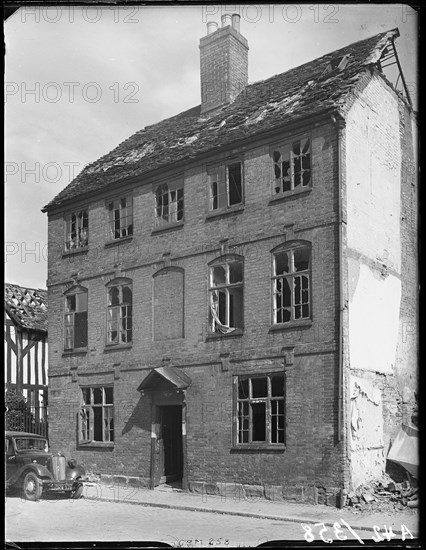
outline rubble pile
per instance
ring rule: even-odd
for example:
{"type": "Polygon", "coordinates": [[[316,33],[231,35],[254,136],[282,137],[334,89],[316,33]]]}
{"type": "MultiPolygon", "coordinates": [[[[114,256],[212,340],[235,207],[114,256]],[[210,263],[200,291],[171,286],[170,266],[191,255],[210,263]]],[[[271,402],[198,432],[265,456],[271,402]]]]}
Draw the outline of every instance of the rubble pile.
{"type": "Polygon", "coordinates": [[[359,486],[355,491],[348,493],[346,501],[346,506],[353,509],[353,513],[368,511],[392,512],[409,508],[413,509],[419,507],[418,488],[408,480],[398,483],[393,480],[389,475],[383,474],[380,478],[359,486]]]}

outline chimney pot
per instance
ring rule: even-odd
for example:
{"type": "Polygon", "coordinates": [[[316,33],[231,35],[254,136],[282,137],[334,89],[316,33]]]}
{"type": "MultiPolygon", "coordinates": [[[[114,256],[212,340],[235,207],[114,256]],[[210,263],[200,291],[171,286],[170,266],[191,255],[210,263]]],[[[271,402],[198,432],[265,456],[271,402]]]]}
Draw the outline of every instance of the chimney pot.
{"type": "Polygon", "coordinates": [[[240,32],[240,15],[236,13],[232,15],[232,27],[238,32],[240,32]]]}
{"type": "Polygon", "coordinates": [[[207,33],[208,35],[213,33],[214,32],[218,29],[218,25],[217,22],[212,21],[207,23],[207,33]]]}
{"type": "Polygon", "coordinates": [[[229,25],[232,25],[232,18],[231,14],[225,14],[221,16],[222,26],[223,27],[225,27],[229,25]]]}

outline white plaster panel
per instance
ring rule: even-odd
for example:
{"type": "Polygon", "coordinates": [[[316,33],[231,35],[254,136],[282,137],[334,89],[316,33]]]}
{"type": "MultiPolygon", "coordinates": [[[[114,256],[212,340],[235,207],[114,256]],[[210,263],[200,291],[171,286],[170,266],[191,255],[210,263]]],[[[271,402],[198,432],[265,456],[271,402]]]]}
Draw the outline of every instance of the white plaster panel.
{"type": "Polygon", "coordinates": [[[361,484],[381,475],[384,471],[385,465],[383,434],[383,409],[380,388],[374,379],[350,375],[350,422],[351,474],[352,483],[354,488],[361,484]]]}
{"type": "Polygon", "coordinates": [[[351,481],[354,490],[360,485],[381,477],[385,470],[385,459],[383,449],[370,449],[351,453],[351,481]]]}
{"type": "Polygon", "coordinates": [[[347,192],[347,246],[373,259],[380,258],[391,268],[399,272],[401,268],[400,215],[401,150],[399,128],[399,116],[397,100],[377,78],[372,79],[348,113],[346,131],[346,170],[347,192]]]}
{"type": "MultiPolygon", "coordinates": [[[[359,267],[358,280],[351,283],[354,287],[348,306],[349,324],[349,352],[351,368],[387,373],[392,373],[396,362],[396,351],[398,339],[399,319],[401,296],[401,282],[399,278],[389,274],[383,279],[378,272],[374,272],[366,265],[361,263],[359,267]]],[[[358,260],[348,259],[349,264],[358,263],[358,260]]]]}

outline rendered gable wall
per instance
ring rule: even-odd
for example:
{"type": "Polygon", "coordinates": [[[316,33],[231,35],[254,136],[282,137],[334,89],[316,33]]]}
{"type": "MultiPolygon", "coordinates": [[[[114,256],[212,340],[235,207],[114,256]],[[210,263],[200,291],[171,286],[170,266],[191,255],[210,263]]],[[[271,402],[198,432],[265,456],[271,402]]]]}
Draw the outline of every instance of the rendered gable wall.
{"type": "Polygon", "coordinates": [[[394,92],[376,75],[361,93],[348,114],[346,130],[347,226],[347,240],[346,257],[348,277],[347,284],[348,308],[348,335],[349,399],[347,413],[351,483],[354,488],[384,471],[390,439],[395,436],[402,420],[403,379],[408,372],[415,373],[416,365],[412,359],[409,365],[398,350],[402,341],[406,318],[415,318],[414,301],[407,307],[405,319],[401,314],[401,307],[406,295],[407,284],[406,277],[407,262],[415,262],[415,257],[408,259],[402,257],[406,229],[400,225],[404,210],[402,189],[404,185],[402,160],[407,148],[412,151],[409,140],[402,134],[404,107],[394,92]]]}

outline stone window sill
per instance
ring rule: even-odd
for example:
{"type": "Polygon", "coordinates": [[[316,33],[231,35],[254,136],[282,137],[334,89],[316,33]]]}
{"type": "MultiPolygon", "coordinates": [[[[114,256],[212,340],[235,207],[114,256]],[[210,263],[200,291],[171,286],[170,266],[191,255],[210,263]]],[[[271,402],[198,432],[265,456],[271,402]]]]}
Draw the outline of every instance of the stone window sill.
{"type": "Polygon", "coordinates": [[[88,251],[89,247],[87,246],[85,247],[84,247],[72,250],[64,250],[62,253],[62,258],[67,257],[73,256],[84,255],[88,253],[88,251]]]}
{"type": "Polygon", "coordinates": [[[292,329],[302,327],[308,327],[312,326],[313,323],[311,319],[304,319],[303,320],[293,321],[288,323],[276,324],[274,325],[269,329],[269,333],[279,331],[291,330],[292,329]]]}
{"type": "Polygon", "coordinates": [[[236,330],[232,332],[227,334],[217,333],[211,333],[207,335],[205,341],[230,338],[243,336],[243,330],[241,329],[236,329],[236,330]]]}
{"type": "Polygon", "coordinates": [[[112,240],[108,241],[105,243],[105,247],[107,248],[115,246],[132,241],[133,237],[133,235],[129,236],[128,236],[117,239],[112,240]]]}
{"type": "Polygon", "coordinates": [[[184,225],[184,224],[183,220],[182,222],[171,223],[163,226],[154,228],[151,233],[151,235],[160,234],[166,232],[182,229],[184,225]]]}
{"type": "Polygon", "coordinates": [[[62,353],[62,357],[75,356],[79,356],[86,355],[87,353],[87,348],[80,348],[82,349],[78,349],[67,351],[65,351],[62,353]]]}
{"type": "Polygon", "coordinates": [[[244,210],[244,205],[242,204],[238,204],[240,205],[236,205],[229,207],[211,211],[206,215],[206,221],[219,218],[224,217],[243,212],[244,210]]]}
{"type": "Polygon", "coordinates": [[[132,348],[132,344],[130,343],[128,344],[116,344],[106,345],[104,352],[105,353],[112,351],[116,351],[127,350],[132,348]]]}
{"type": "Polygon", "coordinates": [[[231,447],[231,452],[239,452],[254,451],[263,452],[261,451],[268,452],[276,452],[283,453],[286,449],[286,444],[242,444],[231,447]]]}
{"type": "Polygon", "coordinates": [[[77,447],[81,450],[83,450],[87,448],[108,448],[113,449],[114,447],[114,442],[99,442],[95,441],[97,442],[79,442],[77,447]]]}
{"type": "Polygon", "coordinates": [[[299,196],[308,194],[312,191],[312,187],[307,187],[299,189],[295,189],[288,191],[275,195],[270,199],[269,204],[270,205],[283,202],[290,199],[295,198],[299,196]]]}

